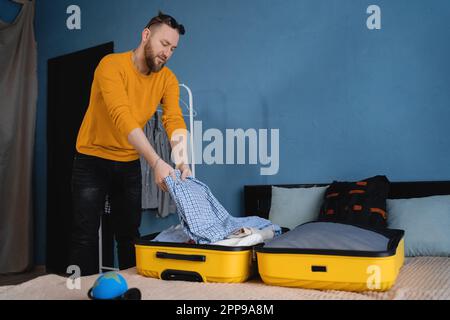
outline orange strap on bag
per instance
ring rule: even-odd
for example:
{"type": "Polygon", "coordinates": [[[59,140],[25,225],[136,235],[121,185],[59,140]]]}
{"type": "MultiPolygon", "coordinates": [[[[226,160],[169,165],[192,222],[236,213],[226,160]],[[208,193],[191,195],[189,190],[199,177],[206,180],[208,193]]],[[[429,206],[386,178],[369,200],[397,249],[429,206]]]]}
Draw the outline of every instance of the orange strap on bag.
{"type": "Polygon", "coordinates": [[[376,213],[380,214],[385,220],[387,217],[386,212],[384,210],[377,208],[370,208],[370,210],[372,213],[376,213]]]}

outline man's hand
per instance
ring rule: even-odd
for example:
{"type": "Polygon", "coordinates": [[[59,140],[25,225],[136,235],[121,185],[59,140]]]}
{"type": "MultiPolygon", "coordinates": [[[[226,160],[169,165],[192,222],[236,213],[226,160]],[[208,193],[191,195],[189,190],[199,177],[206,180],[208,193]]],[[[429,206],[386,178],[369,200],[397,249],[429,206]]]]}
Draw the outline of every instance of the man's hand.
{"type": "Polygon", "coordinates": [[[181,165],[177,165],[176,168],[179,169],[182,174],[181,177],[182,180],[185,180],[187,176],[192,176],[192,173],[190,169],[189,165],[183,164],[179,164],[181,165]]]}
{"type": "Polygon", "coordinates": [[[153,167],[155,178],[155,182],[159,187],[159,188],[165,192],[168,192],[168,189],[164,179],[170,175],[171,175],[175,182],[176,178],[176,177],[174,169],[160,158],[154,163],[153,167]]]}

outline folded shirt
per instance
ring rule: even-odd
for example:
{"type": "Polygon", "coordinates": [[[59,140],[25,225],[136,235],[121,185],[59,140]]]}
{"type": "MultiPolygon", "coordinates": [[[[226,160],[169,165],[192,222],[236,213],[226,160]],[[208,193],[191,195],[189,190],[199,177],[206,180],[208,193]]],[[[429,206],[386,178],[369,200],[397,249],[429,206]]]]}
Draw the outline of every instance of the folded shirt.
{"type": "Polygon", "coordinates": [[[213,243],[214,245],[235,246],[250,246],[259,244],[264,242],[273,238],[275,234],[272,227],[269,227],[261,230],[254,228],[242,228],[236,231],[229,235],[226,239],[213,243]]]}
{"type": "Polygon", "coordinates": [[[182,224],[178,224],[170,227],[167,229],[159,233],[152,241],[167,242],[183,243],[187,243],[191,240],[189,237],[184,231],[181,225],[182,224]]]}
{"type": "Polygon", "coordinates": [[[259,244],[265,242],[260,234],[252,234],[241,238],[230,238],[226,239],[213,243],[214,245],[231,246],[251,246],[259,244]]]}
{"type": "MultiPolygon", "coordinates": [[[[271,226],[262,230],[254,228],[249,228],[243,227],[230,234],[226,239],[211,243],[215,245],[232,246],[251,246],[262,243],[273,238],[275,234],[271,226]]],[[[165,242],[186,243],[192,243],[192,239],[185,233],[180,223],[171,227],[163,231],[154,238],[153,241],[165,242]]]]}
{"type": "Polygon", "coordinates": [[[182,228],[188,237],[199,244],[208,244],[217,242],[225,239],[234,232],[244,227],[262,230],[270,227],[276,237],[281,234],[281,228],[277,225],[273,224],[268,220],[257,216],[247,217],[235,217],[229,214],[214,196],[206,185],[197,179],[188,176],[183,182],[180,170],[175,170],[176,179],[175,180],[170,176],[166,177],[165,181],[172,199],[175,201],[182,228]]]}

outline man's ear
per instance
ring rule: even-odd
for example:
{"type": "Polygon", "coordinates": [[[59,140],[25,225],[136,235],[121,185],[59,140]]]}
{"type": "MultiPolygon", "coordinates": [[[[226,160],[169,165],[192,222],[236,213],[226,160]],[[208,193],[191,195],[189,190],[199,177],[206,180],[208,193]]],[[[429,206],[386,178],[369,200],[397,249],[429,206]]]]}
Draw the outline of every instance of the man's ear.
{"type": "Polygon", "coordinates": [[[147,42],[148,40],[151,36],[151,30],[147,28],[145,28],[142,32],[142,42],[147,42]]]}

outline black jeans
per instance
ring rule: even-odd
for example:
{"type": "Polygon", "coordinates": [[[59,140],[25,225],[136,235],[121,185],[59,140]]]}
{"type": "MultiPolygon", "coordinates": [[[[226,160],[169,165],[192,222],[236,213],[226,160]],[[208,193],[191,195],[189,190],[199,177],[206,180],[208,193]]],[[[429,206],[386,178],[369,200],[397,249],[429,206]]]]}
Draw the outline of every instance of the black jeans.
{"type": "Polygon", "coordinates": [[[98,231],[100,226],[101,216],[104,212],[106,195],[108,195],[110,204],[112,225],[117,245],[119,268],[124,269],[136,266],[134,242],[139,236],[139,228],[141,220],[141,173],[140,160],[125,162],[112,161],[92,156],[77,153],[74,158],[72,177],[72,191],[73,221],[71,239],[70,264],[80,266],[82,276],[99,273],[98,246],[98,231]]]}

